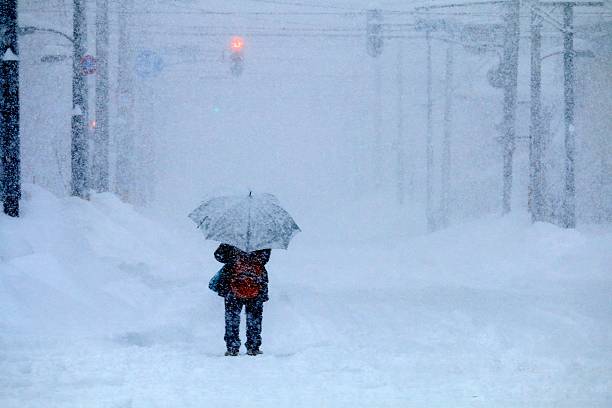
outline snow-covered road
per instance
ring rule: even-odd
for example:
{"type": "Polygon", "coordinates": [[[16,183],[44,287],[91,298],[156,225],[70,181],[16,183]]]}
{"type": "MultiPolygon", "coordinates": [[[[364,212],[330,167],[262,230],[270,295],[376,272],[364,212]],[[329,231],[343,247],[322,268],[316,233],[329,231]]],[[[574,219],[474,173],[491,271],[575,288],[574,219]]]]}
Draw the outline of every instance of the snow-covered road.
{"type": "Polygon", "coordinates": [[[612,234],[608,231],[565,231],[549,225],[532,225],[518,218],[491,219],[401,241],[370,243],[359,241],[331,246],[305,236],[287,252],[276,251],[269,266],[271,299],[264,308],[263,356],[224,358],[222,301],[207,289],[207,280],[217,266],[208,252],[215,247],[186,232],[166,229],[107,196],[98,196],[90,203],[57,199],[31,186],[23,220],[0,218],[0,232],[11,234],[13,245],[0,247],[0,407],[7,407],[391,407],[612,407],[612,277],[610,273],[612,234]],[[50,213],[64,215],[59,219],[49,218],[50,213]]]}

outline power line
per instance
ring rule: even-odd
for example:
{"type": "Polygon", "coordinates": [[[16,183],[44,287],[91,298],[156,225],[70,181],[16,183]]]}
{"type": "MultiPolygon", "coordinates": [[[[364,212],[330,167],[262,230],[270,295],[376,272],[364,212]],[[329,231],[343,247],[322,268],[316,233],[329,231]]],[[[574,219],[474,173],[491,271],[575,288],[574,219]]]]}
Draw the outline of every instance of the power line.
{"type": "Polygon", "coordinates": [[[460,3],[448,4],[441,4],[439,5],[425,6],[418,7],[414,10],[427,10],[434,9],[453,8],[457,8],[477,6],[490,5],[494,5],[507,4],[509,0],[491,0],[487,1],[477,1],[460,3]]]}
{"type": "MultiPolygon", "coordinates": [[[[246,17],[258,16],[263,17],[294,16],[325,16],[356,17],[365,16],[365,11],[328,12],[322,11],[288,11],[284,12],[276,11],[246,11],[242,12],[232,11],[221,11],[198,9],[182,10],[139,10],[122,13],[121,11],[116,14],[123,14],[144,16],[149,15],[193,15],[195,14],[213,16],[223,16],[246,17]]],[[[389,15],[438,16],[462,16],[485,17],[499,16],[499,13],[482,11],[422,11],[418,10],[412,11],[386,10],[382,9],[381,13],[389,15]]],[[[50,9],[20,9],[20,13],[62,14],[66,14],[66,10],[50,9]]],[[[576,12],[576,17],[585,16],[612,17],[612,12],[609,11],[595,12],[582,11],[584,12],[576,12]]],[[[291,22],[297,24],[311,25],[313,23],[305,22],[291,22]]],[[[522,14],[520,17],[527,18],[529,14],[522,14]]]]}
{"type": "Polygon", "coordinates": [[[346,7],[332,5],[316,4],[310,3],[294,2],[274,0],[246,0],[252,2],[269,4],[280,5],[284,5],[304,7],[321,8],[327,9],[350,10],[354,10],[354,9],[346,7]]]}
{"type": "Polygon", "coordinates": [[[221,26],[212,26],[209,25],[205,26],[181,26],[182,29],[191,29],[196,30],[200,29],[205,30],[217,29],[226,30],[234,28],[239,31],[270,30],[285,32],[357,32],[365,32],[365,28],[359,27],[338,27],[334,28],[326,27],[280,27],[258,26],[239,26],[235,27],[221,26]]]}
{"type": "MultiPolygon", "coordinates": [[[[309,38],[363,38],[363,34],[351,34],[315,33],[293,33],[265,32],[245,32],[241,34],[247,37],[285,37],[296,38],[300,37],[309,38]]],[[[157,31],[152,31],[148,30],[138,32],[144,34],[169,35],[184,36],[221,37],[228,37],[236,34],[236,32],[218,32],[214,33],[198,32],[187,32],[181,33],[177,32],[157,31]]]]}
{"type": "Polygon", "coordinates": [[[182,15],[186,14],[191,15],[197,14],[219,16],[279,16],[341,16],[352,17],[365,15],[365,11],[341,12],[335,12],[315,11],[311,12],[305,11],[284,12],[266,11],[243,11],[239,12],[235,11],[222,11],[208,10],[200,9],[202,10],[186,11],[152,11],[148,10],[144,11],[136,11],[126,12],[127,14],[144,15],[152,14],[153,15],[167,15],[178,14],[182,15]]]}

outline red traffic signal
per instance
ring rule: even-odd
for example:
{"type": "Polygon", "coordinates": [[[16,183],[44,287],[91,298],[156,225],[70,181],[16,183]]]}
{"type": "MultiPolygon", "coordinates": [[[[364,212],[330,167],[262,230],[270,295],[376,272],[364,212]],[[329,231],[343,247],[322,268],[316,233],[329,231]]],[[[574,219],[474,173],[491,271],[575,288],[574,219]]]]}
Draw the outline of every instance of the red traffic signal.
{"type": "Polygon", "coordinates": [[[230,43],[230,48],[232,52],[240,52],[243,50],[244,46],[244,39],[238,36],[233,36],[230,43]]]}

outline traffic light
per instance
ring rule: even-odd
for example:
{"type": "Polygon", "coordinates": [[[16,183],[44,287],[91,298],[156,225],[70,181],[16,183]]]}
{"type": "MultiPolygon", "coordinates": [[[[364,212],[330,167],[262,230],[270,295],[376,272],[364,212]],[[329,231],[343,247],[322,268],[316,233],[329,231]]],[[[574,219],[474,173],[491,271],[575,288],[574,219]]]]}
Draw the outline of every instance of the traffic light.
{"type": "Polygon", "coordinates": [[[243,50],[244,46],[244,41],[241,37],[237,36],[233,36],[235,37],[232,37],[230,45],[232,52],[240,52],[243,50]]]}
{"type": "Polygon", "coordinates": [[[230,46],[230,52],[231,50],[230,59],[230,72],[235,76],[240,76],[244,69],[244,39],[238,36],[231,37],[230,46]]]}
{"type": "Polygon", "coordinates": [[[367,20],[366,24],[366,45],[368,54],[373,57],[381,56],[383,47],[382,24],[383,17],[380,9],[371,9],[367,11],[366,16],[367,20]]]}

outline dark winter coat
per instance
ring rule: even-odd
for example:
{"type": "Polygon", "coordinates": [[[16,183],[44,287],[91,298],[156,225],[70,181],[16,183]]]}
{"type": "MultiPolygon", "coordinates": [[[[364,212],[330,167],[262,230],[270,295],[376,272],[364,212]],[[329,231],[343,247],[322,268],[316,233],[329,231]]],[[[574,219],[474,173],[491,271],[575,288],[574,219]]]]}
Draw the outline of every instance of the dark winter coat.
{"type": "Polygon", "coordinates": [[[247,253],[231,245],[225,244],[221,244],[217,249],[214,254],[216,260],[226,265],[222,268],[217,288],[217,292],[219,296],[226,297],[230,290],[229,284],[231,271],[234,264],[239,258],[243,261],[255,263],[261,266],[263,270],[263,282],[261,290],[258,296],[258,300],[265,301],[269,300],[268,295],[268,273],[264,266],[269,261],[271,250],[267,249],[260,250],[247,253]]]}

